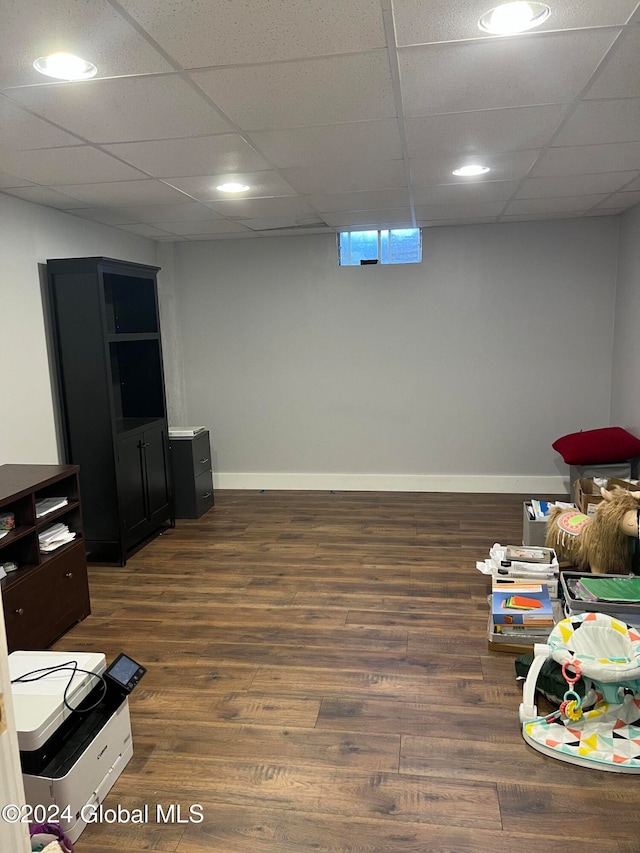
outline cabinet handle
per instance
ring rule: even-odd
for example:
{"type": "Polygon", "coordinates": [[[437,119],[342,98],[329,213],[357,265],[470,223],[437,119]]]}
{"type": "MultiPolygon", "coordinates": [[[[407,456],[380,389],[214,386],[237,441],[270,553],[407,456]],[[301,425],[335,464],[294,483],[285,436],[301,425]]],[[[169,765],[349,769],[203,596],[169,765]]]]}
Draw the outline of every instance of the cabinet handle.
{"type": "Polygon", "coordinates": [[[203,458],[199,460],[200,462],[200,464],[205,464],[209,462],[209,458],[203,458]]]}
{"type": "Polygon", "coordinates": [[[66,574],[65,572],[65,577],[69,578],[73,578],[73,572],[67,572],[66,574]]]}
{"type": "Polygon", "coordinates": [[[208,492],[202,495],[203,499],[205,499],[211,496],[213,494],[210,492],[208,492]]]}
{"type": "Polygon", "coordinates": [[[24,610],[23,608],[19,608],[15,610],[15,612],[18,616],[22,616],[24,614],[24,610]]]}
{"type": "Polygon", "coordinates": [[[139,446],[142,448],[146,448],[150,446],[150,443],[148,442],[141,442],[139,446]]]}

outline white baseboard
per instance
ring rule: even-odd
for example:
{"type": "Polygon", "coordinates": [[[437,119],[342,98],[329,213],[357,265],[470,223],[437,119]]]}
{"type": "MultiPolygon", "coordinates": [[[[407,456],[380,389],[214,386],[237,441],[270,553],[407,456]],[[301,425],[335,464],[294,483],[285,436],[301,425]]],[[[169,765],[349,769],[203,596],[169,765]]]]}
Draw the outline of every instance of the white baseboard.
{"type": "Polygon", "coordinates": [[[338,491],[383,491],[428,492],[491,493],[554,494],[568,494],[568,481],[559,476],[503,476],[481,475],[418,475],[315,473],[243,473],[222,472],[214,474],[214,487],[220,489],[338,491]]]}

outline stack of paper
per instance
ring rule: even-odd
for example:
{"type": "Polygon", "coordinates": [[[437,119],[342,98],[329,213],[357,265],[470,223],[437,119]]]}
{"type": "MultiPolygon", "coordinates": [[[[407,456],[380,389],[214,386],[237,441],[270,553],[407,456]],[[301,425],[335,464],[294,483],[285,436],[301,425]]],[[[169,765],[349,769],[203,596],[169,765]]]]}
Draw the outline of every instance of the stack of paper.
{"type": "Polygon", "coordinates": [[[36,511],[36,518],[39,518],[68,504],[68,498],[64,497],[50,497],[37,500],[35,505],[36,511]]]}
{"type": "Polygon", "coordinates": [[[38,534],[40,551],[46,553],[52,551],[73,540],[76,536],[75,532],[71,532],[66,524],[60,523],[48,527],[38,534]]]}

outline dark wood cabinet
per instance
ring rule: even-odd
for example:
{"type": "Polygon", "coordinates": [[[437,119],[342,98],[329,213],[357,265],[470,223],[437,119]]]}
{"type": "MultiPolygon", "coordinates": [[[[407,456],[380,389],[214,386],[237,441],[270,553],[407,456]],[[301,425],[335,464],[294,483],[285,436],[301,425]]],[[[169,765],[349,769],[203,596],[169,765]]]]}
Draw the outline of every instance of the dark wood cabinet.
{"type": "Polygon", "coordinates": [[[13,563],[18,567],[0,581],[9,651],[45,649],[74,624],[90,614],[90,603],[77,466],[39,465],[2,465],[0,469],[0,514],[12,514],[16,527],[0,539],[0,563],[13,563]],[[57,524],[64,524],[75,536],[73,540],[47,553],[40,551],[39,536],[57,524]],[[66,504],[39,516],[39,501],[54,497],[66,499],[66,504]]]}
{"type": "Polygon", "coordinates": [[[174,489],[175,513],[177,518],[198,518],[214,505],[214,499],[209,432],[203,431],[192,437],[170,438],[172,476],[174,489]]]}
{"type": "Polygon", "coordinates": [[[105,258],[50,259],[47,263],[50,305],[59,384],[66,461],[79,464],[88,560],[125,563],[129,553],[173,520],[173,512],[166,415],[166,406],[156,279],[159,268],[105,258]]]}

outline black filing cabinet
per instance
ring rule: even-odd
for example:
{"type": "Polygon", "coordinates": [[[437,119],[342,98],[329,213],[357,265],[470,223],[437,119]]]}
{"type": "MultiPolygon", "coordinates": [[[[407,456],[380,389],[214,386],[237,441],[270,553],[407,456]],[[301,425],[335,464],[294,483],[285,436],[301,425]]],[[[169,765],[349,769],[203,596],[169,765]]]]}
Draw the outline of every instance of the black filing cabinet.
{"type": "Polygon", "coordinates": [[[191,437],[170,438],[170,451],[173,476],[174,508],[176,518],[198,518],[214,505],[209,431],[203,431],[191,437]]]}

